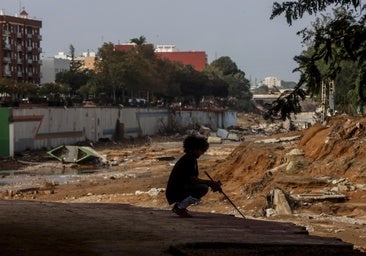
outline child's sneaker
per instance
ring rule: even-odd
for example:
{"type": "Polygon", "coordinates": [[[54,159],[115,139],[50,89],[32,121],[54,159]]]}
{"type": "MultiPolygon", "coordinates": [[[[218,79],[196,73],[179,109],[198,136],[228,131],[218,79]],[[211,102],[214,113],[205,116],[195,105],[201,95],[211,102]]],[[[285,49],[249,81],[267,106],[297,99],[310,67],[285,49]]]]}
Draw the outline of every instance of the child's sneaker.
{"type": "Polygon", "coordinates": [[[183,218],[190,218],[193,216],[189,214],[187,210],[188,209],[183,208],[185,209],[180,209],[177,204],[175,204],[172,210],[172,212],[173,212],[179,216],[183,218]]]}

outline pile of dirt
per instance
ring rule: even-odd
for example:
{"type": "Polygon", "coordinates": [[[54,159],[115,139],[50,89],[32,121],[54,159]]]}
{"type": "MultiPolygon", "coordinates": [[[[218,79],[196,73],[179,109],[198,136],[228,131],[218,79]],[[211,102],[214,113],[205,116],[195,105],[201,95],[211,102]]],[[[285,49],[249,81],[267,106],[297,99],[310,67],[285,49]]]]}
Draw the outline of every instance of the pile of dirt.
{"type": "Polygon", "coordinates": [[[329,193],[335,194],[339,193],[346,194],[351,201],[366,199],[366,163],[365,159],[366,153],[366,119],[355,118],[348,116],[338,116],[329,120],[327,124],[317,124],[306,130],[285,134],[278,134],[266,140],[245,142],[240,145],[221,163],[217,165],[214,171],[214,176],[225,183],[225,189],[229,191],[241,191],[243,196],[248,199],[264,197],[275,187],[280,187],[284,190],[296,194],[306,193],[310,194],[329,193]],[[292,154],[296,150],[297,154],[292,154]]]}
{"type": "Polygon", "coordinates": [[[278,134],[260,141],[250,141],[240,144],[223,162],[218,164],[213,172],[215,177],[221,180],[224,185],[224,190],[229,192],[236,202],[240,202],[242,207],[247,214],[258,217],[265,216],[267,204],[266,197],[275,188],[279,188],[290,196],[311,199],[300,202],[292,202],[293,216],[271,216],[275,219],[288,219],[307,226],[317,234],[338,236],[345,240],[350,239],[347,228],[361,231],[354,235],[359,237],[357,242],[361,248],[365,249],[365,243],[361,241],[366,237],[366,160],[366,119],[342,115],[333,117],[324,124],[316,124],[306,130],[284,134],[278,134]],[[353,226],[344,227],[346,222],[356,224],[353,226]]]}

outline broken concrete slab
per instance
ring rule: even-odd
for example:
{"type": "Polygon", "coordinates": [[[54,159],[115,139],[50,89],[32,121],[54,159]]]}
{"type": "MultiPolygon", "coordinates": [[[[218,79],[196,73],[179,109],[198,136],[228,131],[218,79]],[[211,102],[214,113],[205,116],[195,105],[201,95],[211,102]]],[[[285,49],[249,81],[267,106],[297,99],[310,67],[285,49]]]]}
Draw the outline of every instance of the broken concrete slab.
{"type": "Polygon", "coordinates": [[[222,138],[219,137],[209,136],[207,140],[209,144],[221,144],[222,142],[222,138]]]}
{"type": "Polygon", "coordinates": [[[255,141],[255,143],[273,143],[286,142],[296,140],[300,138],[302,136],[298,135],[296,136],[285,137],[277,138],[272,138],[260,140],[255,141]]]}
{"type": "Polygon", "coordinates": [[[234,133],[229,133],[227,137],[228,140],[235,141],[240,141],[240,139],[238,135],[234,133]]]}
{"type": "Polygon", "coordinates": [[[288,154],[287,152],[286,156],[304,156],[304,154],[305,154],[303,150],[299,149],[292,149],[288,154]]]}
{"type": "Polygon", "coordinates": [[[273,188],[270,192],[266,197],[267,201],[267,208],[271,208],[274,209],[274,213],[277,215],[290,215],[292,214],[292,210],[290,206],[288,201],[287,196],[283,191],[284,190],[277,188],[273,188]]]}
{"type": "Polygon", "coordinates": [[[335,195],[314,194],[313,194],[299,194],[295,195],[290,195],[291,199],[296,201],[309,203],[327,201],[337,203],[348,201],[347,196],[341,194],[335,195]]]}
{"type": "Polygon", "coordinates": [[[216,133],[218,137],[223,138],[221,139],[226,139],[228,136],[229,132],[227,130],[219,128],[216,133]]]}

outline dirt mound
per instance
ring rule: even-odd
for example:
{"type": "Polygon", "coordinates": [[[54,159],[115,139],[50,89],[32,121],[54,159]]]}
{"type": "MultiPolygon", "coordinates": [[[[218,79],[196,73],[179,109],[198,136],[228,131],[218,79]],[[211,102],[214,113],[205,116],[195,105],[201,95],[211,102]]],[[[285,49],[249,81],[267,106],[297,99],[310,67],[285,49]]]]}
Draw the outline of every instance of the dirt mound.
{"type": "Polygon", "coordinates": [[[306,157],[313,163],[309,166],[309,170],[314,176],[319,174],[328,175],[334,178],[346,178],[351,182],[360,182],[365,183],[366,165],[365,159],[366,153],[366,146],[365,142],[366,138],[366,119],[354,118],[347,116],[340,116],[330,120],[328,126],[323,126],[319,124],[306,131],[299,144],[299,148],[303,149],[306,157]]]}
{"type": "MultiPolygon", "coordinates": [[[[361,200],[366,194],[365,190],[366,172],[366,163],[365,159],[366,153],[366,119],[355,118],[347,116],[337,116],[328,121],[327,125],[317,124],[301,132],[289,134],[279,134],[269,139],[258,141],[245,142],[234,150],[230,156],[222,163],[218,164],[214,172],[215,177],[223,181],[225,191],[241,191],[241,195],[237,195],[238,200],[242,197],[249,199],[257,199],[266,196],[274,187],[278,187],[293,194],[344,194],[354,201],[361,200]]],[[[253,204],[248,204],[248,209],[252,208],[253,204]]]]}

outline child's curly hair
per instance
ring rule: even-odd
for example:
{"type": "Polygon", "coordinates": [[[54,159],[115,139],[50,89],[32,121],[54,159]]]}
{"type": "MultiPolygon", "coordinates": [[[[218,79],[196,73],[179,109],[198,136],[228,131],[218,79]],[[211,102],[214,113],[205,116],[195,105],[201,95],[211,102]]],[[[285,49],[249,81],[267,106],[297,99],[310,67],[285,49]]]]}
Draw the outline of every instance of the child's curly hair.
{"type": "Polygon", "coordinates": [[[185,138],[183,144],[184,152],[187,153],[195,149],[198,149],[204,151],[202,152],[206,152],[208,150],[209,146],[209,144],[206,138],[202,136],[190,135],[185,138]]]}

